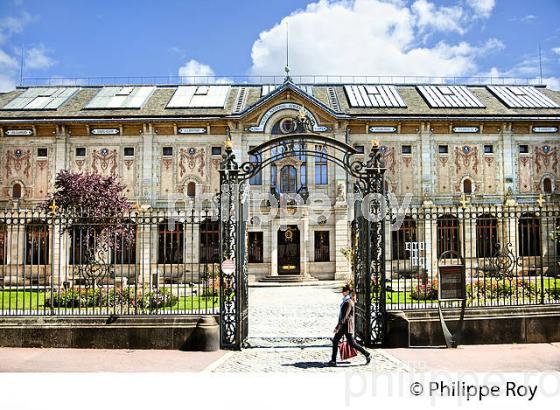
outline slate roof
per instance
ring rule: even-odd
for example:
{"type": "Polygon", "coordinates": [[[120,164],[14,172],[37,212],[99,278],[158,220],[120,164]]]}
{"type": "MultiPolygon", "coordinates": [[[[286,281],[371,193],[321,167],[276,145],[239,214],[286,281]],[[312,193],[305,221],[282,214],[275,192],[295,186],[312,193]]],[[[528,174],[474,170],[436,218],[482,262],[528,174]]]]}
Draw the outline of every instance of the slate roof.
{"type": "MultiPolygon", "coordinates": [[[[397,90],[406,104],[406,108],[383,108],[351,107],[346,96],[343,84],[325,84],[313,85],[312,96],[306,93],[291,82],[286,82],[267,95],[261,96],[261,85],[252,85],[236,84],[232,85],[223,108],[186,108],[170,109],[166,106],[178,86],[157,86],[154,92],[140,109],[83,109],[86,105],[98,92],[101,86],[90,86],[82,87],[60,107],[54,110],[6,110],[2,109],[6,104],[24,92],[27,88],[18,88],[12,92],[0,93],[0,121],[5,120],[40,119],[44,120],[65,119],[85,119],[184,118],[237,118],[268,101],[289,88],[308,100],[320,106],[333,115],[341,118],[358,117],[471,117],[547,117],[560,118],[560,108],[544,109],[513,109],[506,106],[484,86],[469,86],[469,90],[484,104],[486,108],[431,108],[421,95],[414,85],[396,85],[397,90]],[[240,112],[235,112],[236,101],[240,87],[245,87],[246,95],[245,102],[240,112]],[[332,106],[328,93],[330,87],[335,91],[338,101],[338,109],[332,106]]],[[[540,86],[538,90],[560,105],[560,93],[540,86]]]]}

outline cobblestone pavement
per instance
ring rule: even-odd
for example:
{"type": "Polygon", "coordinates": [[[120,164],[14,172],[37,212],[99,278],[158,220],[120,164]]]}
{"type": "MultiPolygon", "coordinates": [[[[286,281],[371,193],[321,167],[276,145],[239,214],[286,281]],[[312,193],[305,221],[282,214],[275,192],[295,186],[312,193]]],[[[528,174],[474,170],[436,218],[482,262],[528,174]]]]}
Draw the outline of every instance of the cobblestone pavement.
{"type": "Polygon", "coordinates": [[[234,352],[224,357],[211,371],[216,372],[307,372],[311,371],[332,372],[359,371],[359,372],[406,371],[408,367],[382,350],[369,350],[373,355],[370,366],[364,366],[364,358],[360,355],[333,368],[324,364],[330,359],[332,331],[336,323],[341,296],[339,283],[331,282],[324,282],[317,286],[271,287],[249,288],[249,347],[239,352],[234,352]]]}

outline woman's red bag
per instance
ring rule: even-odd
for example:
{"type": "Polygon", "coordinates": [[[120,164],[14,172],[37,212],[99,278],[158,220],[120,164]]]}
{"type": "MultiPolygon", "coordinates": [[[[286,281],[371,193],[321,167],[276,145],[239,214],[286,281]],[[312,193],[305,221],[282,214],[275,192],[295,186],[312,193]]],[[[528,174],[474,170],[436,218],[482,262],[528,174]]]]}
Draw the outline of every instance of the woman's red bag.
{"type": "Polygon", "coordinates": [[[345,341],[340,342],[338,346],[340,354],[342,360],[344,360],[357,356],[357,351],[349,344],[347,340],[343,340],[345,341]]]}

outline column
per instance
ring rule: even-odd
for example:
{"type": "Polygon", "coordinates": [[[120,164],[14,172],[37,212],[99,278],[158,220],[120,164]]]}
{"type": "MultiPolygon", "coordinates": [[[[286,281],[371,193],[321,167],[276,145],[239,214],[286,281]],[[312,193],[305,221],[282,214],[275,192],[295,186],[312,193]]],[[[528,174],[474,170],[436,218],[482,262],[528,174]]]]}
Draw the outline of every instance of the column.
{"type": "Polygon", "coordinates": [[[432,159],[431,138],[432,135],[429,121],[425,123],[421,123],[420,132],[421,152],[421,156],[422,194],[434,194],[434,181],[432,173],[432,169],[433,163],[432,159]]]}
{"type": "Polygon", "coordinates": [[[309,276],[309,259],[308,255],[310,254],[308,247],[312,242],[309,237],[310,234],[309,229],[309,216],[308,207],[302,207],[302,221],[298,225],[298,229],[300,229],[300,241],[301,259],[301,276],[309,276]]]}
{"type": "Polygon", "coordinates": [[[512,129],[512,123],[503,123],[501,128],[502,138],[502,167],[503,183],[497,185],[498,189],[498,194],[506,194],[510,187],[513,192],[517,192],[517,187],[518,187],[516,175],[514,168],[514,159],[515,151],[513,146],[512,129]]]}
{"type": "Polygon", "coordinates": [[[331,246],[334,246],[335,260],[335,265],[334,280],[344,280],[350,274],[350,266],[348,261],[341,251],[344,248],[350,248],[350,238],[348,214],[346,203],[337,203],[334,208],[335,226],[333,242],[331,246]]]}

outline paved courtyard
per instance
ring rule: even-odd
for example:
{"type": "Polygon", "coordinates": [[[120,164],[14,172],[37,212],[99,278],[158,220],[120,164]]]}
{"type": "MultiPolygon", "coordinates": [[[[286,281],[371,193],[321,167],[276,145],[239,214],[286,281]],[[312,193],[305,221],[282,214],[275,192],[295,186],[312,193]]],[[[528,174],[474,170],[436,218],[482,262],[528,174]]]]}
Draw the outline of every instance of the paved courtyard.
{"type": "Polygon", "coordinates": [[[341,297],[340,290],[342,284],[334,282],[323,282],[316,286],[250,287],[249,292],[249,348],[228,354],[208,370],[216,372],[303,372],[308,371],[331,372],[358,371],[362,372],[407,370],[405,366],[384,351],[378,350],[369,350],[373,355],[371,366],[364,366],[364,359],[362,355],[345,362],[335,369],[324,365],[330,359],[332,331],[336,325],[341,297]]]}

